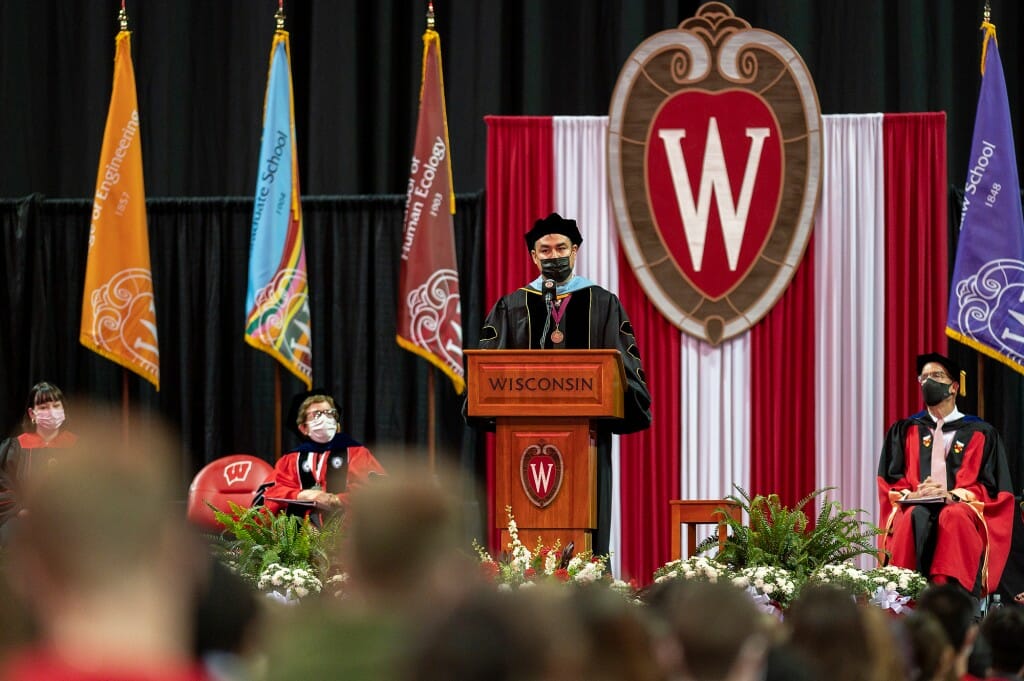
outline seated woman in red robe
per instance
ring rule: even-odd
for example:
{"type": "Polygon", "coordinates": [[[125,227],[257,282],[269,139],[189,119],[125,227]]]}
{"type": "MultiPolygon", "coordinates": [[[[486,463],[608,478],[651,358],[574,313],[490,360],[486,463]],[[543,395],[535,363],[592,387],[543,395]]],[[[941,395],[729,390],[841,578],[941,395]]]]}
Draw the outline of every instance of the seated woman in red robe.
{"type": "Polygon", "coordinates": [[[272,483],[256,496],[255,504],[262,504],[273,513],[284,511],[296,514],[308,514],[314,509],[323,512],[346,510],[351,492],[366,484],[373,476],[386,474],[383,467],[366,447],[340,431],[338,411],[334,399],[321,388],[295,396],[292,402],[291,416],[297,432],[304,440],[296,450],[282,456],[277,462],[272,483]]]}
{"type": "Polygon", "coordinates": [[[955,582],[978,597],[996,590],[1009,553],[1014,507],[1011,481],[1003,441],[994,427],[977,417],[963,414],[956,408],[956,395],[963,378],[956,362],[932,352],[917,358],[918,377],[927,409],[893,424],[886,435],[878,468],[878,484],[883,528],[882,549],[889,554],[890,564],[919,571],[935,583],[955,582]]]}

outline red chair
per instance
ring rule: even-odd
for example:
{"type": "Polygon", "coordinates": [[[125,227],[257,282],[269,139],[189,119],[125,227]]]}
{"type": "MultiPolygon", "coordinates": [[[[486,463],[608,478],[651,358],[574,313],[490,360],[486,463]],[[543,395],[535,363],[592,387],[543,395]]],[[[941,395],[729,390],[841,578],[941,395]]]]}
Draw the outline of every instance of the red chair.
{"type": "Polygon", "coordinates": [[[219,532],[226,528],[216,520],[213,509],[206,503],[212,504],[219,510],[230,512],[229,501],[245,508],[251,507],[255,490],[273,476],[274,469],[272,465],[260,458],[245,454],[233,454],[214,460],[202,468],[195,476],[189,488],[187,504],[187,516],[190,522],[207,531],[219,532]]]}

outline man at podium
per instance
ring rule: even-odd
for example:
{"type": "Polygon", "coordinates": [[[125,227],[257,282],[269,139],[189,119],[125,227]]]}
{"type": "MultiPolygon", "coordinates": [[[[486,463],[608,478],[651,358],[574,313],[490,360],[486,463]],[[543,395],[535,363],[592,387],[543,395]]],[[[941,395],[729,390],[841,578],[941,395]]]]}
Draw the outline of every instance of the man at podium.
{"type": "Polygon", "coordinates": [[[525,234],[526,245],[539,274],[535,280],[500,299],[485,319],[480,338],[479,349],[616,349],[620,352],[626,376],[623,418],[609,421],[599,434],[598,475],[598,519],[594,547],[596,553],[607,553],[611,500],[611,474],[610,433],[631,433],[648,428],[651,422],[650,399],[639,352],[630,321],[617,296],[574,272],[577,255],[583,239],[575,221],[554,213],[536,221],[532,229],[525,234]]]}

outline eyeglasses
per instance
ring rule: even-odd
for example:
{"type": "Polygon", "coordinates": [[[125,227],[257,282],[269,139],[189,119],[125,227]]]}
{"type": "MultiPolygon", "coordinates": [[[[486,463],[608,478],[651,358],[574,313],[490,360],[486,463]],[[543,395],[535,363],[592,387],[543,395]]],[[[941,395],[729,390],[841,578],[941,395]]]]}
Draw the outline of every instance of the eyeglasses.
{"type": "Polygon", "coordinates": [[[951,380],[947,373],[943,371],[936,371],[918,376],[918,381],[922,384],[925,380],[930,379],[941,382],[946,382],[947,380],[951,380]]]}
{"type": "Polygon", "coordinates": [[[337,420],[338,416],[338,411],[333,409],[328,410],[320,410],[309,412],[307,412],[307,422],[314,421],[319,419],[324,416],[327,416],[337,420]]]}

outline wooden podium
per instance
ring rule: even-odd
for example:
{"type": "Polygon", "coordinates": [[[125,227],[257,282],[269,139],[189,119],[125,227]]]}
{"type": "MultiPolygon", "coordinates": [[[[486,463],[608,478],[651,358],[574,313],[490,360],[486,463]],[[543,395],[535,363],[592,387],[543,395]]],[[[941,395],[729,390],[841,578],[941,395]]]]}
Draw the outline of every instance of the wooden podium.
{"type": "Polygon", "coordinates": [[[594,419],[622,417],[625,376],[618,350],[466,350],[468,388],[467,415],[496,419],[495,491],[493,500],[494,524],[501,529],[502,551],[508,542],[506,505],[512,508],[521,541],[532,551],[539,535],[547,547],[559,540],[563,548],[572,541],[577,552],[592,550],[592,538],[597,516],[597,459],[594,419]]]}

